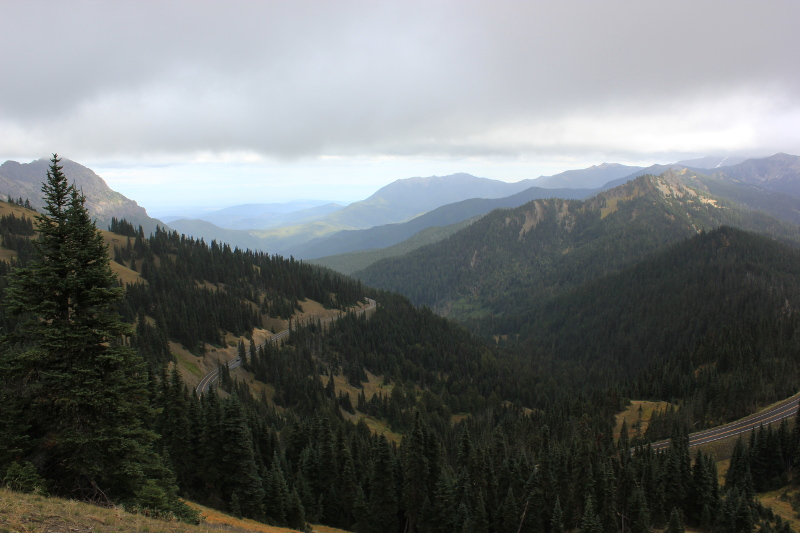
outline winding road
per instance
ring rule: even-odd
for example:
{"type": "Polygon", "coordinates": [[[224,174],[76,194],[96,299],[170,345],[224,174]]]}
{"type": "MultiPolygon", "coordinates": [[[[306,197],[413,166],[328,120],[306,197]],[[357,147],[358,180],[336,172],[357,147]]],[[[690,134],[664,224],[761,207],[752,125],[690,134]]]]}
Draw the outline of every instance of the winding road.
{"type": "MultiPolygon", "coordinates": [[[[749,432],[763,424],[767,425],[796,415],[800,404],[800,391],[791,397],[761,411],[738,420],[724,425],[690,434],[689,439],[689,446],[693,447],[749,432]]],[[[219,378],[219,368],[209,372],[202,378],[197,387],[197,394],[200,395],[208,391],[209,387],[219,378]]],[[[289,335],[289,330],[287,329],[273,335],[259,346],[269,343],[276,343],[289,335]]],[[[669,439],[652,443],[652,450],[657,451],[667,449],[670,444],[669,439]]],[[[355,312],[360,314],[376,308],[376,301],[367,297],[368,306],[355,312]]],[[[230,370],[240,367],[242,362],[238,356],[226,363],[230,370]]],[[[339,316],[326,319],[321,322],[326,323],[336,319],[339,316]]]]}
{"type": "MultiPolygon", "coordinates": [[[[800,392],[791,397],[761,411],[736,421],[710,429],[697,432],[689,435],[689,446],[693,447],[749,432],[763,424],[767,425],[796,415],[800,401],[800,392]]],[[[670,444],[669,439],[652,443],[652,449],[657,451],[668,448],[670,444]]]]}
{"type": "MultiPolygon", "coordinates": [[[[219,378],[219,368],[216,368],[205,375],[198,384],[196,390],[197,394],[201,395],[208,391],[209,387],[219,378]]],[[[289,329],[285,329],[273,335],[258,347],[271,343],[276,343],[289,335],[289,329]]],[[[364,308],[356,310],[357,315],[376,308],[376,301],[367,297],[368,306],[364,308]]],[[[228,362],[227,367],[231,370],[237,368],[242,365],[242,360],[238,356],[228,362]]],[[[331,317],[321,321],[323,324],[339,318],[343,313],[338,316],[331,317]]]]}

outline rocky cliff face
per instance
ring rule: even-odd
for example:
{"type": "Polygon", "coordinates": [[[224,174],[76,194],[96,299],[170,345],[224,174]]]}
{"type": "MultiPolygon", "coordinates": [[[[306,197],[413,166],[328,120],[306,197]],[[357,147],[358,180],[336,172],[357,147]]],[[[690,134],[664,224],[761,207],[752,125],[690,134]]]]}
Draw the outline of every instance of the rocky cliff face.
{"type": "MultiPolygon", "coordinates": [[[[112,217],[124,218],[136,226],[142,225],[147,233],[154,231],[157,224],[163,227],[163,223],[148,216],[146,210],[133,201],[108,187],[104,180],[90,169],[68,159],[61,159],[64,174],[82,191],[86,198],[86,205],[89,211],[96,219],[98,228],[106,229],[112,217]]],[[[44,181],[51,162],[46,158],[42,158],[23,165],[15,161],[7,161],[0,166],[0,198],[5,199],[9,196],[15,199],[19,198],[26,199],[40,212],[43,206],[41,186],[44,181]]]]}

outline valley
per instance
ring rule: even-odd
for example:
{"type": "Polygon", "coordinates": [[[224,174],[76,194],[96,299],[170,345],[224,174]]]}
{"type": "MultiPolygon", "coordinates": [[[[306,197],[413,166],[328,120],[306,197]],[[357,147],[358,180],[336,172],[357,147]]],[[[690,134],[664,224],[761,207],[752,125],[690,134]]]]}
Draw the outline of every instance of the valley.
{"type": "MultiPolygon", "coordinates": [[[[151,232],[122,217],[97,232],[97,245],[121,287],[107,305],[85,311],[99,321],[114,312],[126,326],[125,341],[96,348],[138,357],[133,389],[152,406],[135,416],[155,438],[133,431],[148,468],[126,489],[109,470],[98,470],[93,480],[113,502],[191,522],[199,505],[276,527],[434,533],[440,531],[513,532],[664,530],[677,515],[691,531],[734,531],[742,519],[763,531],[791,531],[795,522],[773,491],[793,491],[800,437],[795,423],[800,376],[800,262],[799,199],[786,192],[786,180],[767,186],[777,164],[792,169],[795,161],[780,154],[766,163],[745,161],[707,173],[673,164],[657,175],[640,168],[601,167],[633,175],[621,184],[591,190],[526,188],[507,196],[410,207],[416,216],[385,226],[386,204],[370,227],[309,241],[309,249],[347,251],[339,257],[353,277],[291,257],[234,246],[224,240],[200,240],[161,224],[151,232]],[[647,423],[630,432],[615,419],[623,411],[636,418],[636,405],[647,405],[647,423]],[[761,169],[749,182],[742,169],[761,169]]],[[[61,401],[39,391],[60,389],[49,377],[62,372],[57,359],[44,359],[52,370],[40,373],[29,366],[38,350],[60,350],[30,335],[44,327],[33,301],[24,313],[17,311],[27,296],[17,288],[41,265],[42,218],[17,203],[0,203],[0,294],[4,347],[0,424],[13,439],[0,446],[1,475],[17,489],[68,495],[52,446],[67,446],[73,426],[54,420],[61,401]]],[[[412,196],[424,179],[402,183],[396,198],[412,196]]],[[[359,217],[369,212],[369,202],[358,205],[359,217]]]]}

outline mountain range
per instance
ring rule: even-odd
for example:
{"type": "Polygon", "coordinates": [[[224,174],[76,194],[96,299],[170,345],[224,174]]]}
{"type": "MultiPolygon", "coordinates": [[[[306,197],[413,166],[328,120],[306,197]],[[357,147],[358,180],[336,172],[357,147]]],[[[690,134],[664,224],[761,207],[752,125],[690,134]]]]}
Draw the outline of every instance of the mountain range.
{"type": "MultiPolygon", "coordinates": [[[[102,232],[116,270],[124,269],[129,283],[98,321],[119,316],[136,332],[116,353],[141,359],[133,369],[87,382],[55,356],[64,344],[26,337],[27,345],[1,350],[0,422],[8,438],[0,440],[0,473],[4,480],[73,495],[75,485],[59,469],[88,471],[89,497],[132,503],[147,512],[168,513],[177,496],[270,524],[308,530],[307,522],[356,531],[603,531],[667,529],[792,531],[755,493],[786,491],[800,438],[788,425],[754,430],[748,444],[715,443],[716,457],[700,446],[691,450],[685,432],[731,420],[793,395],[800,386],[800,230],[796,224],[800,198],[773,189],[792,188],[793,157],[778,155],[770,161],[751,161],[703,172],[679,165],[644,174],[580,198],[518,198],[505,207],[449,225],[424,227],[411,240],[439,228],[447,237],[391,259],[380,260],[359,274],[369,285],[299,261],[188,238],[162,228],[148,236],[102,232]],[[99,450],[120,424],[134,416],[143,437],[134,466],[155,464],[138,485],[104,463],[105,453],[79,464],[55,450],[90,444],[99,450]],[[614,418],[634,409],[641,398],[670,406],[651,415],[646,430],[643,409],[630,432],[614,426],[614,418]],[[139,385],[100,390],[110,422],[97,414],[93,383],[126,383],[130,374],[139,385]],[[53,389],[93,400],[85,418],[71,415],[84,407],[64,404],[53,389]],[[632,446],[673,435],[665,451],[629,453],[632,446]],[[396,293],[371,286],[392,287],[466,325],[469,330],[396,293]],[[200,399],[194,386],[207,374],[217,378],[200,399]],[[136,401],[138,407],[119,411],[114,398],[136,401]],[[715,461],[728,461],[722,488],[715,461]]],[[[37,253],[29,210],[2,203],[0,234],[5,254],[24,263],[37,253]]],[[[0,305],[5,342],[13,341],[29,327],[48,328],[34,304],[22,318],[0,305]]],[[[25,271],[24,280],[43,279],[53,287],[52,265],[71,264],[58,255],[25,271]]],[[[455,220],[486,201],[469,200],[430,217],[441,222],[455,220]]],[[[11,266],[0,260],[0,289],[19,287],[11,266]]],[[[76,295],[94,290],[89,272],[77,270],[76,295]]],[[[0,302],[19,299],[20,290],[0,290],[0,302]]],[[[90,330],[96,311],[91,310],[80,326],[90,330]]],[[[83,249],[68,246],[65,253],[85,257],[83,249]]]]}
{"type": "Polygon", "coordinates": [[[796,224],[800,213],[800,198],[776,194],[728,179],[722,182],[722,174],[710,177],[685,169],[669,170],[658,176],[647,174],[596,195],[584,201],[560,199],[536,200],[512,210],[496,210],[443,241],[423,247],[403,256],[381,260],[355,274],[367,284],[400,292],[410,297],[415,303],[433,306],[442,313],[461,319],[503,315],[505,321],[541,298],[549,297],[594,278],[618,271],[666,245],[694,234],[727,225],[770,234],[787,242],[797,243],[800,239],[796,224]],[[771,214],[751,209],[736,202],[746,195],[771,214]],[[717,194],[727,193],[731,200],[712,194],[711,189],[717,194]]]}
{"type": "MultiPolygon", "coordinates": [[[[250,247],[306,259],[377,247],[386,247],[398,242],[394,236],[382,242],[377,233],[363,236],[352,233],[339,233],[407,222],[442,206],[474,199],[496,199],[509,197],[531,188],[542,189],[558,189],[549,194],[579,198],[612,179],[629,174],[640,168],[614,164],[605,164],[584,169],[567,171],[558,175],[509,183],[460,173],[446,176],[417,177],[398,180],[383,187],[366,199],[339,209],[332,209],[330,214],[307,212],[298,215],[298,223],[270,229],[263,223],[236,213],[234,207],[196,219],[169,219],[170,226],[182,233],[206,239],[220,239],[240,247],[250,247]],[[261,229],[238,229],[236,233],[227,230],[247,225],[260,225],[261,229]],[[580,188],[574,192],[563,189],[575,189],[577,184],[589,184],[589,188],[580,188]],[[330,243],[324,242],[328,237],[332,239],[330,243]]],[[[480,214],[481,209],[471,211],[462,207],[453,208],[453,213],[463,209],[464,215],[447,223],[457,223],[480,214]]],[[[418,223],[406,227],[420,230],[431,226],[418,223]]],[[[385,230],[380,232],[403,234],[410,237],[404,230],[385,230]]],[[[439,215],[425,220],[437,221],[439,215]]],[[[531,192],[531,199],[537,194],[548,194],[531,192]]],[[[282,220],[288,220],[288,215],[283,215],[282,220]]]]}
{"type": "MultiPolygon", "coordinates": [[[[197,219],[168,219],[170,227],[184,234],[227,243],[243,248],[257,249],[314,261],[322,265],[337,264],[349,272],[370,265],[361,258],[344,259],[343,254],[386,249],[399,244],[428,228],[439,228],[393,250],[410,250],[446,237],[456,231],[445,227],[479,217],[498,207],[515,207],[534,199],[553,197],[580,199],[597,192],[613,188],[644,174],[658,175],[668,170],[678,171],[686,169],[704,177],[704,186],[711,192],[753,209],[773,209],[779,218],[795,222],[798,217],[794,204],[785,195],[800,195],[797,178],[800,167],[795,156],[777,154],[769,158],[745,160],[715,156],[644,168],[605,163],[584,169],[510,183],[462,174],[401,179],[383,187],[366,199],[346,206],[316,201],[300,201],[284,204],[243,204],[208,213],[197,219]]],[[[89,169],[69,160],[64,160],[65,173],[82,188],[87,198],[87,206],[103,228],[113,215],[125,219],[150,231],[159,223],[134,202],[111,190],[99,176],[89,169]]],[[[26,164],[9,161],[0,166],[0,184],[12,198],[30,199],[35,207],[39,202],[38,185],[46,171],[47,161],[42,159],[26,164]]],[[[374,258],[391,256],[394,251],[367,254],[374,258]]]]}
{"type": "Polygon", "coordinates": [[[264,229],[306,222],[317,219],[341,209],[344,206],[331,202],[324,202],[305,200],[298,200],[283,203],[245,204],[233,206],[209,212],[197,217],[175,216],[162,217],[161,219],[168,223],[175,220],[193,219],[206,221],[224,229],[264,229]]]}

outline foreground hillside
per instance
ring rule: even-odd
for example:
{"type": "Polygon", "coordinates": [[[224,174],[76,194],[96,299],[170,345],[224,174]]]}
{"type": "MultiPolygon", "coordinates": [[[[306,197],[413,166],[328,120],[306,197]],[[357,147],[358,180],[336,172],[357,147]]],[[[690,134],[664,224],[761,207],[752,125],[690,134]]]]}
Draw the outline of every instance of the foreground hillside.
{"type": "MultiPolygon", "coordinates": [[[[267,525],[244,519],[238,519],[189,502],[199,513],[201,521],[200,525],[192,525],[171,521],[166,521],[140,514],[127,512],[119,508],[107,508],[76,501],[10,491],[0,487],[0,530],[15,533],[31,531],[46,531],[50,533],[139,533],[143,532],[162,533],[206,533],[222,529],[232,533],[288,533],[295,530],[267,525]]],[[[311,526],[309,531],[320,533],[337,533],[341,530],[320,526],[311,526]]]]}

